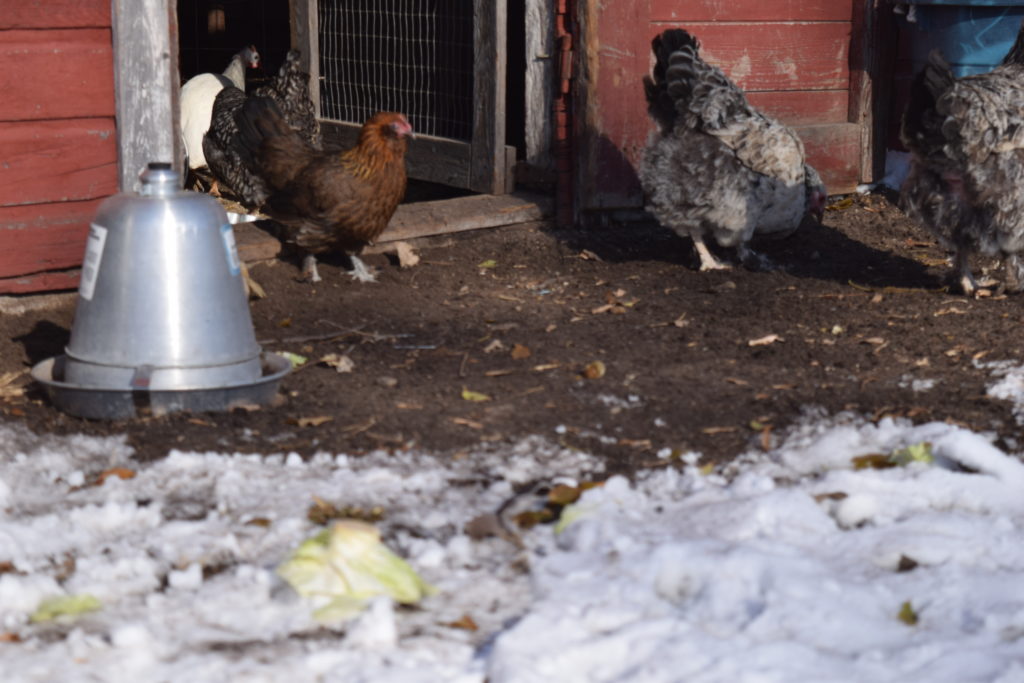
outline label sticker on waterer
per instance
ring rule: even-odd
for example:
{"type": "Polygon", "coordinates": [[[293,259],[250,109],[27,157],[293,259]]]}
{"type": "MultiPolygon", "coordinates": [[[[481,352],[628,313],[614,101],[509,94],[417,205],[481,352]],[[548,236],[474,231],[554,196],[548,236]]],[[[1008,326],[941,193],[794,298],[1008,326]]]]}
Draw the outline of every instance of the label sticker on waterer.
{"type": "Polygon", "coordinates": [[[108,231],[105,227],[95,224],[91,224],[87,242],[85,254],[81,272],[79,292],[80,297],[86,300],[91,300],[94,294],[99,272],[108,231]]]}
{"type": "Polygon", "coordinates": [[[224,224],[221,228],[221,234],[227,256],[229,268],[232,274],[236,276],[240,274],[240,260],[237,251],[236,243],[231,224],[224,224]]]}

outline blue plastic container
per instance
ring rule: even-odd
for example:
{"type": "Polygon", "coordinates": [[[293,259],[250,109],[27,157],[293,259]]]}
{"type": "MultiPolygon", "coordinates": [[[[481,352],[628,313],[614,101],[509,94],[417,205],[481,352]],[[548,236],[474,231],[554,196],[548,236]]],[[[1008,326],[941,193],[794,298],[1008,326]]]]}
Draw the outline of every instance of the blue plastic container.
{"type": "Polygon", "coordinates": [[[916,22],[908,22],[904,16],[900,22],[900,53],[912,62],[912,70],[915,74],[923,68],[932,49],[939,48],[957,77],[990,71],[998,65],[1012,46],[1024,18],[1024,0],[903,0],[906,4],[915,6],[916,22]]]}

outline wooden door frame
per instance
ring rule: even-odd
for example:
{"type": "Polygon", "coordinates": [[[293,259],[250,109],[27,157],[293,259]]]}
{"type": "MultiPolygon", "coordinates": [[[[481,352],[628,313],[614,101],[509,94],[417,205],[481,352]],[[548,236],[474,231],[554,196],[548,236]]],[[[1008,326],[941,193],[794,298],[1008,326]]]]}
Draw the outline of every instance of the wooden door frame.
{"type": "Polygon", "coordinates": [[[892,30],[891,10],[885,5],[880,6],[879,0],[853,0],[852,15],[852,30],[850,50],[850,70],[849,121],[861,126],[861,147],[860,182],[869,183],[883,176],[886,151],[886,129],[888,118],[886,111],[890,100],[891,79],[883,76],[891,73],[892,56],[895,52],[895,36],[892,30]]]}

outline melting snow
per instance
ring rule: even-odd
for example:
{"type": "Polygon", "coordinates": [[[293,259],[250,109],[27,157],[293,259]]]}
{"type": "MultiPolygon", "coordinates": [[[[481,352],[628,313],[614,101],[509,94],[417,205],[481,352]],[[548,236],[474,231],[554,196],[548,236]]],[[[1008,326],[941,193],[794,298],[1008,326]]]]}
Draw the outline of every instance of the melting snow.
{"type": "Polygon", "coordinates": [[[427,454],[317,455],[306,463],[297,456],[172,452],[160,462],[137,463],[122,439],[38,436],[0,424],[0,665],[4,681],[510,681],[674,681],[732,683],[746,681],[1024,681],[1024,465],[980,435],[946,424],[872,423],[842,417],[806,421],[770,453],[744,453],[722,472],[706,475],[687,456],[681,469],[655,468],[631,482],[617,476],[584,494],[561,534],[546,525],[523,533],[524,548],[498,538],[470,538],[462,527],[538,481],[604,479],[597,458],[534,438],[452,459],[427,454]],[[382,598],[342,628],[323,628],[273,570],[315,528],[305,515],[314,496],[338,504],[385,508],[384,540],[440,591],[415,609],[398,608],[382,598]],[[74,620],[33,623],[28,618],[45,597],[89,593],[103,606],[74,620]],[[936,461],[886,469],[853,470],[851,457],[929,442],[936,461]],[[115,467],[131,468],[137,476],[90,486],[99,472],[115,467]],[[897,617],[907,602],[919,619],[911,626],[897,617]],[[474,631],[452,626],[468,615],[480,628],[474,631]]]}

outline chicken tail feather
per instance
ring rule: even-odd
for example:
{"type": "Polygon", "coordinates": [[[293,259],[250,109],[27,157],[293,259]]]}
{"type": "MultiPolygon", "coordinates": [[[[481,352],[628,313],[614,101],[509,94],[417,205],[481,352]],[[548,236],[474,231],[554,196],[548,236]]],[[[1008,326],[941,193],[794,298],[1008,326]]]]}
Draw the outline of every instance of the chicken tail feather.
{"type": "Polygon", "coordinates": [[[652,41],[652,51],[656,60],[652,76],[645,77],[643,81],[649,114],[667,131],[671,129],[677,115],[675,102],[669,91],[667,76],[672,54],[680,49],[689,48],[695,56],[699,48],[699,41],[683,29],[670,29],[656,36],[652,41]]]}
{"type": "Polygon", "coordinates": [[[684,29],[671,29],[663,32],[652,40],[652,48],[656,61],[652,76],[645,79],[644,85],[650,114],[668,131],[680,117],[688,127],[709,131],[720,129],[751,113],[744,93],[717,68],[704,61],[699,52],[701,43],[684,29]]]}

